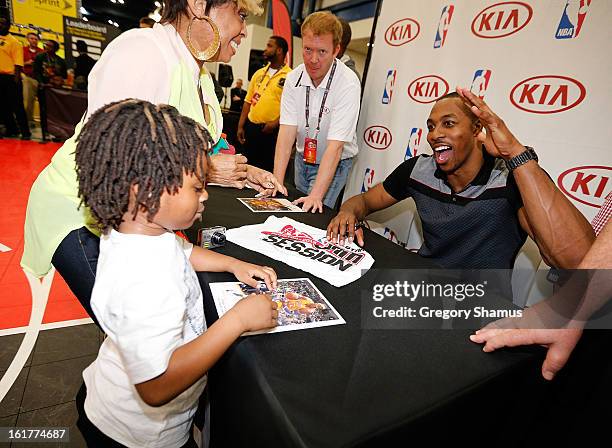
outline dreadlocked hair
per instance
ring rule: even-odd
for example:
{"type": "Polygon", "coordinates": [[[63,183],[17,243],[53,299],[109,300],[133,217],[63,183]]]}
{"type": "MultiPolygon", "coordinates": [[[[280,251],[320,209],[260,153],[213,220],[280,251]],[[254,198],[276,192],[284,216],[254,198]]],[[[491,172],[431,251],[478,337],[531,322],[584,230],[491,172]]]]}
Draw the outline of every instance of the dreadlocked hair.
{"type": "Polygon", "coordinates": [[[137,186],[133,216],[140,210],[147,212],[147,219],[151,220],[159,209],[161,195],[166,191],[170,194],[176,193],[183,183],[183,174],[200,176],[198,166],[211,149],[213,142],[207,130],[192,119],[181,115],[174,107],[167,105],[155,105],[143,100],[129,99],[112,103],[101,108],[89,118],[78,138],[75,153],[80,202],[89,208],[101,231],[117,229],[128,210],[132,186],[137,186]]]}

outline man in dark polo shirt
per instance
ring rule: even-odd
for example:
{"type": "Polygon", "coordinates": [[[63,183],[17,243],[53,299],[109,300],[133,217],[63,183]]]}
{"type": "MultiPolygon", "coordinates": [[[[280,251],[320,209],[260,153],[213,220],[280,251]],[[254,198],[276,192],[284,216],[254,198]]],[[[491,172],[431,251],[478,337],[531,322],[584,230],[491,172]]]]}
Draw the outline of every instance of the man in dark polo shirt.
{"type": "Polygon", "coordinates": [[[456,93],[445,95],[436,102],[427,121],[429,143],[434,155],[423,155],[406,160],[381,184],[346,201],[328,227],[328,239],[350,240],[363,246],[363,234],[360,229],[355,232],[355,225],[371,213],[388,207],[409,197],[413,197],[423,226],[424,242],[418,253],[446,268],[485,268],[512,269],[516,255],[525,241],[527,234],[535,240],[545,261],[553,266],[567,269],[576,267],[594,240],[594,234],[586,219],[556,187],[544,170],[538,165],[535,151],[520,144],[503,122],[484,102],[467,90],[458,88],[456,93]]]}

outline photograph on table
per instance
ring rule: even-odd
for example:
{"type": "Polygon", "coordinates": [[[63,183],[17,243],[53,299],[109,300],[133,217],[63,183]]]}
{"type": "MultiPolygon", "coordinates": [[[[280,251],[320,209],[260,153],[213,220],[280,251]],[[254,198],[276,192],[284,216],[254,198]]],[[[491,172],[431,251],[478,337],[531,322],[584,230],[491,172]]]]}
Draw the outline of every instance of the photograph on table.
{"type": "Polygon", "coordinates": [[[272,330],[246,333],[244,335],[290,331],[334,325],[346,324],[346,322],[324,296],[308,278],[300,278],[296,279],[279,279],[275,290],[269,290],[263,282],[259,283],[257,289],[240,282],[210,283],[210,289],[220,318],[240,300],[251,294],[269,294],[276,303],[278,310],[278,326],[272,330]]]}
{"type": "Polygon", "coordinates": [[[292,204],[289,200],[281,198],[236,198],[254,213],[277,212],[304,212],[301,208],[292,204]]]}

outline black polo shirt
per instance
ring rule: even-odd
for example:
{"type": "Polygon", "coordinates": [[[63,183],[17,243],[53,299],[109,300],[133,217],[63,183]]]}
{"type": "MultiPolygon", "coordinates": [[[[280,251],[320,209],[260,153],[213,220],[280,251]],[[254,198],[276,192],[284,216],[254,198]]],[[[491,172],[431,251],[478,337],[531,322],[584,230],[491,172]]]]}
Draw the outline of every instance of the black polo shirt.
{"type": "Polygon", "coordinates": [[[496,159],[483,150],[484,164],[476,176],[462,192],[454,193],[447,181],[445,173],[438,169],[435,159],[429,155],[422,155],[408,159],[395,169],[383,183],[384,189],[398,201],[411,197],[415,202],[423,226],[424,242],[418,253],[422,256],[432,259],[440,265],[447,268],[482,269],[512,269],[516,256],[528,236],[520,226],[516,212],[524,205],[513,177],[502,159],[496,159]]]}

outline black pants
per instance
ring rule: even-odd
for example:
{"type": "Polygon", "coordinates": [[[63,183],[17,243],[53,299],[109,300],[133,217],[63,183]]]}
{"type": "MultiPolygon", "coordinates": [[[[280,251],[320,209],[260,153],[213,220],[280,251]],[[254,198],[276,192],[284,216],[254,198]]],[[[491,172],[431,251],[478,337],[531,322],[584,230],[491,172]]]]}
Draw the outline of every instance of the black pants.
{"type": "MultiPolygon", "coordinates": [[[[86,442],[88,447],[113,448],[125,448],[125,446],[109,437],[101,431],[90,421],[85,412],[84,408],[84,404],[86,396],[86,387],[83,383],[76,397],[76,403],[78,415],[77,426],[86,442]]],[[[198,447],[191,433],[189,439],[182,448],[198,448],[198,447]]]]}
{"type": "Polygon", "coordinates": [[[42,135],[43,140],[47,140],[48,135],[47,112],[46,94],[44,86],[39,86],[38,93],[39,108],[40,114],[40,119],[42,135]]]}
{"type": "Polygon", "coordinates": [[[99,323],[94,314],[91,307],[91,294],[93,289],[99,254],[99,245],[100,241],[98,237],[89,231],[85,226],[69,233],[62,241],[54,253],[52,260],[52,264],[61,275],[86,311],[98,327],[100,327],[99,323]]]}
{"type": "Polygon", "coordinates": [[[278,128],[269,134],[262,132],[264,124],[256,124],[247,119],[245,125],[245,136],[246,142],[244,146],[244,154],[247,158],[249,164],[266,170],[272,172],[274,167],[274,158],[276,142],[278,135],[278,128]]]}
{"type": "Polygon", "coordinates": [[[31,133],[29,127],[23,101],[23,92],[21,83],[16,83],[14,74],[0,74],[0,97],[2,100],[0,103],[0,120],[5,125],[7,135],[16,135],[21,132],[22,137],[30,137],[31,133]],[[17,123],[15,122],[16,117],[17,123]]]}

